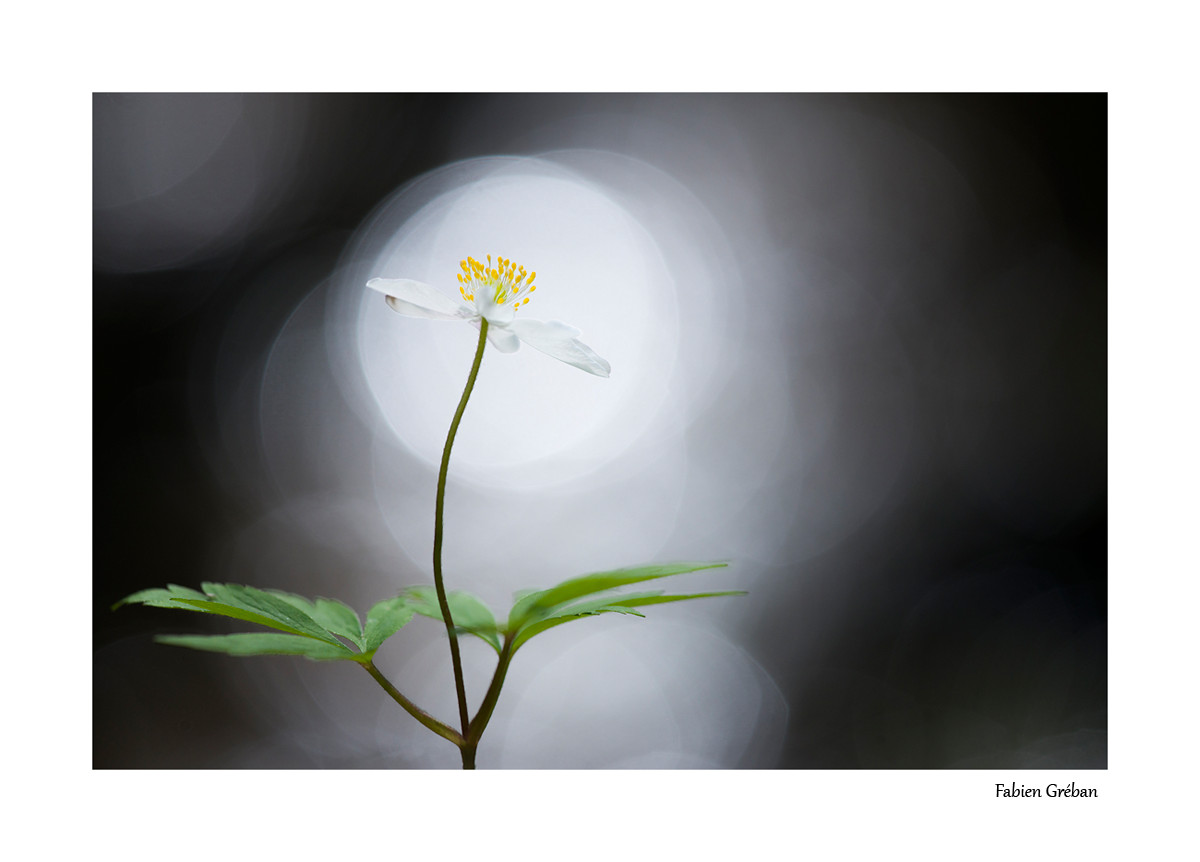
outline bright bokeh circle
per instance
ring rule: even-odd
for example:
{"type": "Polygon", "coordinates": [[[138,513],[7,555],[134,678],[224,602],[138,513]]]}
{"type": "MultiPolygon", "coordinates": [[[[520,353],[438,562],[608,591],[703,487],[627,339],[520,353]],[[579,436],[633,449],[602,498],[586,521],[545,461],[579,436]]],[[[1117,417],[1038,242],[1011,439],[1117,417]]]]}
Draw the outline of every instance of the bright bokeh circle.
{"type": "MultiPolygon", "coordinates": [[[[503,255],[537,272],[538,289],[520,317],[562,320],[583,331],[582,340],[613,365],[610,379],[597,378],[524,345],[517,354],[502,354],[489,347],[454,452],[456,478],[496,487],[527,490],[561,484],[596,470],[631,446],[659,412],[677,359],[678,320],[675,284],[650,233],[618,203],[580,175],[541,159],[477,159],[442,168],[438,193],[412,206],[429,188],[421,183],[400,192],[376,215],[371,229],[391,234],[375,253],[369,269],[372,276],[417,279],[455,296],[460,259],[503,255]]],[[[380,412],[398,440],[415,455],[435,465],[471,364],[478,331],[464,323],[409,318],[393,312],[376,292],[362,290],[358,322],[359,350],[365,379],[380,412]]]]}

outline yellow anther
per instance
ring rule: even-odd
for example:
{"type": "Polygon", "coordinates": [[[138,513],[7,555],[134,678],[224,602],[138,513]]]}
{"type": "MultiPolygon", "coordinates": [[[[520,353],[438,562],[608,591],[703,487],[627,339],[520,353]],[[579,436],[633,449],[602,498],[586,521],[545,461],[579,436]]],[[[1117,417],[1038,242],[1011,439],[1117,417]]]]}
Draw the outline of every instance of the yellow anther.
{"type": "Polygon", "coordinates": [[[492,256],[488,253],[486,265],[469,255],[459,263],[463,273],[456,276],[460,286],[460,293],[469,301],[474,301],[478,290],[483,289],[497,305],[502,305],[512,302],[514,310],[529,302],[529,297],[525,295],[537,289],[533,282],[537,272],[527,272],[526,268],[501,255],[497,255],[494,266],[492,256]]]}

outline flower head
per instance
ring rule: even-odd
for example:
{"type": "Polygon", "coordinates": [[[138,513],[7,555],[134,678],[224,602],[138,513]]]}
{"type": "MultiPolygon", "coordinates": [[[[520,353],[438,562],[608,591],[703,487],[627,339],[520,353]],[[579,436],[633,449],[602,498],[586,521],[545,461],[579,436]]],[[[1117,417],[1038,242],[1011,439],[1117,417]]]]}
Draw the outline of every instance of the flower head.
{"type": "Polygon", "coordinates": [[[422,282],[406,279],[373,278],[366,283],[368,287],[385,294],[387,303],[397,312],[409,316],[431,319],[464,320],[479,328],[481,319],[488,322],[487,338],[494,347],[504,353],[515,352],[523,342],[546,354],[597,376],[608,377],[611,365],[578,339],[580,331],[561,322],[518,318],[517,313],[530,299],[538,287],[534,283],[536,274],[500,256],[494,264],[489,254],[485,264],[469,256],[460,262],[461,272],[457,277],[461,299],[451,297],[422,282]]]}

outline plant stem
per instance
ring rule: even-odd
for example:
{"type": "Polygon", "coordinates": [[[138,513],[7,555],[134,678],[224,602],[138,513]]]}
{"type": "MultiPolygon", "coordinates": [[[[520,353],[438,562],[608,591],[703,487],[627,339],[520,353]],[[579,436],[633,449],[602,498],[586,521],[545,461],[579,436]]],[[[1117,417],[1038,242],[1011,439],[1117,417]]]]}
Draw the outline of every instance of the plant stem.
{"type": "Polygon", "coordinates": [[[464,769],[475,769],[475,754],[480,740],[494,710],[503,684],[512,654],[510,637],[506,636],[492,680],[478,712],[470,723],[467,737],[460,746],[464,769]]]}
{"type": "Polygon", "coordinates": [[[464,744],[464,737],[452,728],[422,710],[400,693],[378,670],[370,660],[361,664],[395,701],[422,724],[439,735],[458,745],[461,749],[464,744]]]}
{"type": "MultiPolygon", "coordinates": [[[[449,429],[443,452],[438,478],[435,511],[435,525],[433,549],[433,573],[440,611],[446,626],[449,641],[462,730],[459,745],[468,734],[470,726],[463,674],[458,641],[443,581],[441,555],[443,539],[444,499],[449,462],[454,439],[476,380],[483,356],[488,328],[487,320],[481,318],[478,343],[472,367],[463,393],[449,429]]],[[[473,768],[474,750],[470,751],[470,765],[467,750],[463,748],[463,769],[473,768]]]]}
{"type": "Polygon", "coordinates": [[[511,636],[506,636],[492,680],[478,712],[469,725],[469,731],[463,746],[464,751],[470,747],[473,761],[474,752],[495,708],[512,656],[512,643],[511,636]]]}

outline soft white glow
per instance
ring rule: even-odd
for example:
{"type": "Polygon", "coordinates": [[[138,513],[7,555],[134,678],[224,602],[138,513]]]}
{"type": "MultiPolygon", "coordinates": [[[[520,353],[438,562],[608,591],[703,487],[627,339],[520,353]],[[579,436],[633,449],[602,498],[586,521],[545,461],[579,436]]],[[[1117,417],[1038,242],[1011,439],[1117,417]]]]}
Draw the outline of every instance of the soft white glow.
{"type": "MultiPolygon", "coordinates": [[[[650,236],[628,213],[583,179],[539,160],[496,160],[494,172],[439,195],[406,220],[377,258],[373,271],[379,276],[416,278],[456,294],[458,262],[467,255],[503,254],[538,272],[538,290],[519,316],[563,320],[583,330],[582,339],[614,366],[611,379],[591,378],[526,346],[513,356],[488,349],[455,450],[455,476],[511,490],[536,488],[565,482],[603,466],[632,444],[659,410],[675,362],[678,325],[674,284],[650,236]]],[[[378,294],[363,290],[359,334],[363,368],[380,410],[399,439],[417,456],[436,465],[448,425],[469,370],[476,332],[461,324],[406,319],[388,309],[378,294]]]]}

